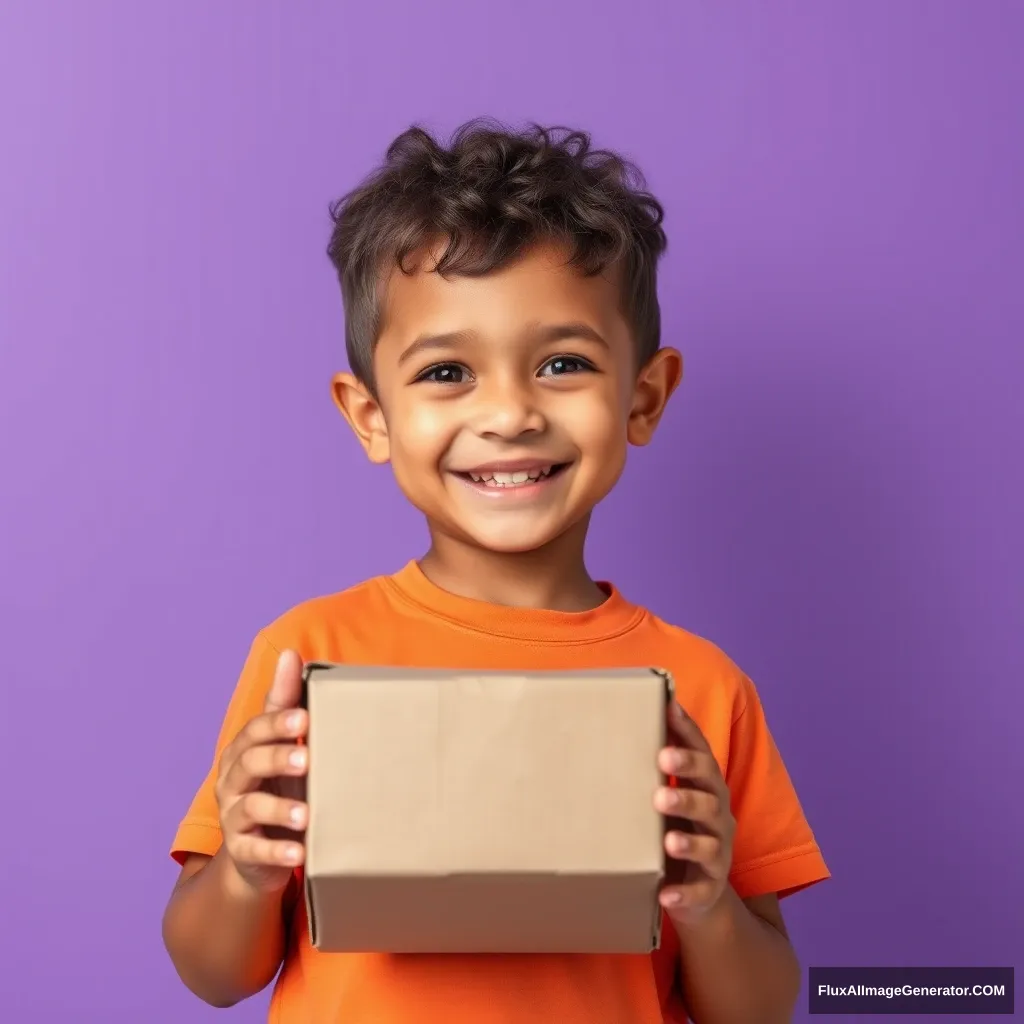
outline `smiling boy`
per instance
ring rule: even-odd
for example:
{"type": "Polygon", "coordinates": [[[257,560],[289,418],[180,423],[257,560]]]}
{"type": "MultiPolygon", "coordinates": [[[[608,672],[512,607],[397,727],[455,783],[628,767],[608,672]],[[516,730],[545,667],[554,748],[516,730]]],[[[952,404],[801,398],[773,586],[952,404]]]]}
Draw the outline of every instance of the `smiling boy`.
{"type": "Polygon", "coordinates": [[[753,683],[715,646],[654,616],[587,572],[584,549],[591,513],[621,477],[629,447],[649,444],[682,372],[679,352],[661,345],[655,266],[665,246],[661,209],[620,157],[591,150],[585,135],[470,124],[444,146],[416,128],[396,139],[382,168],[337,206],[329,253],[341,278],[350,367],[333,381],[334,400],[372,462],[389,464],[403,493],[426,517],[432,543],[425,555],[396,572],[294,607],[257,634],[224,719],[214,763],[177,832],[172,852],[182,869],[164,917],[164,941],[184,983],[211,1005],[234,1005],[276,980],[270,1019],[281,1024],[534,1024],[551,1020],[566,1024],[768,1024],[790,1020],[801,980],[778,900],[829,876],[768,727],[753,683]],[[673,672],[679,703],[670,713],[675,742],[659,756],[660,769],[680,782],[650,794],[655,806],[677,825],[665,834],[671,874],[660,898],[665,911],[661,949],[648,956],[402,956],[318,953],[310,946],[301,893],[304,753],[305,712],[297,708],[303,661],[516,670],[658,665],[673,672]]]}

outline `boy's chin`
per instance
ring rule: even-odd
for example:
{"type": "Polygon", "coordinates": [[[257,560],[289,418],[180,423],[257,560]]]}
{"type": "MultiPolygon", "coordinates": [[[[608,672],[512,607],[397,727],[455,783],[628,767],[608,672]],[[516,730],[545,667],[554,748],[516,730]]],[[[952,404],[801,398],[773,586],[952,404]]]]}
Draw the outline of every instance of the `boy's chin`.
{"type": "Polygon", "coordinates": [[[528,554],[542,549],[558,538],[565,531],[560,529],[525,529],[520,526],[517,530],[511,522],[507,527],[494,529],[464,528],[460,531],[465,539],[475,546],[489,553],[514,555],[519,554],[528,554]]]}
{"type": "Polygon", "coordinates": [[[484,551],[492,554],[525,555],[542,549],[553,540],[553,536],[544,535],[538,538],[525,539],[521,537],[505,539],[481,538],[471,538],[473,544],[484,551]]]}

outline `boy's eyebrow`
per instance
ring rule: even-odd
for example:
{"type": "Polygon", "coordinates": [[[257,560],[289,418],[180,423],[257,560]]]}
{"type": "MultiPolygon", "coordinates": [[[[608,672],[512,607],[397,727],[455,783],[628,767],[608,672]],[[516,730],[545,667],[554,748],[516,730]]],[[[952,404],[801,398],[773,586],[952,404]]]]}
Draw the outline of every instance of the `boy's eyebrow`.
{"type": "Polygon", "coordinates": [[[452,348],[471,339],[472,331],[461,330],[432,335],[422,335],[415,339],[398,357],[398,364],[401,365],[419,353],[425,351],[452,348]]]}
{"type": "Polygon", "coordinates": [[[542,341],[547,343],[573,339],[582,339],[589,340],[607,348],[609,343],[600,333],[585,323],[581,322],[568,322],[566,323],[540,326],[537,330],[537,335],[542,341]]]}

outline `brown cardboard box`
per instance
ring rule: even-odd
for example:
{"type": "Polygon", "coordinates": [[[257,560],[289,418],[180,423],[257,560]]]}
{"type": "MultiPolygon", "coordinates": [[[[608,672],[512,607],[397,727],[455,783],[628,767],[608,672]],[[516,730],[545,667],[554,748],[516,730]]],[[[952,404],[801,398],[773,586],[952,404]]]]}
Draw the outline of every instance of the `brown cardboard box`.
{"type": "Polygon", "coordinates": [[[306,897],[313,945],[321,951],[645,953],[658,945],[660,917],[657,895],[664,871],[663,820],[651,803],[662,778],[656,764],[657,751],[665,744],[671,679],[653,668],[521,674],[311,665],[306,668],[306,699],[310,717],[306,897]]]}

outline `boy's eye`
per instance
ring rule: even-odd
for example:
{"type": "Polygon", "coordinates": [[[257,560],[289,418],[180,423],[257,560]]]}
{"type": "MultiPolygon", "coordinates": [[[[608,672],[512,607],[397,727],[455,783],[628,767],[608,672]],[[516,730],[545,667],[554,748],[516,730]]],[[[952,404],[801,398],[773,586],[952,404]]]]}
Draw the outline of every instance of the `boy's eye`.
{"type": "Polygon", "coordinates": [[[468,371],[463,367],[457,364],[437,364],[424,371],[415,379],[419,381],[426,381],[444,384],[459,384],[465,382],[468,377],[468,371]]]}
{"type": "Polygon", "coordinates": [[[573,356],[559,356],[550,360],[541,368],[540,375],[545,376],[557,376],[576,373],[593,369],[592,365],[582,358],[573,356]]]}

